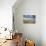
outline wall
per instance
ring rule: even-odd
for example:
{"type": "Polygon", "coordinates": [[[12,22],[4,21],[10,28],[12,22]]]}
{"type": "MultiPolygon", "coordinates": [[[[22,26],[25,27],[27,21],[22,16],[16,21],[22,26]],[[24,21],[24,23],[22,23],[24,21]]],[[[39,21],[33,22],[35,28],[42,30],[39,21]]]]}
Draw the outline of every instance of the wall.
{"type": "MultiPolygon", "coordinates": [[[[15,27],[16,30],[17,28],[18,32],[22,32],[23,33],[25,38],[31,39],[35,41],[36,45],[37,46],[41,46],[41,0],[23,0],[23,2],[21,2],[16,8],[16,5],[13,6],[13,11],[15,23],[14,21],[15,27]],[[23,15],[36,15],[36,23],[34,24],[23,24],[23,15]]],[[[18,2],[19,2],[19,1],[18,0],[18,2]]]]}
{"type": "Polygon", "coordinates": [[[41,36],[42,40],[41,38],[42,42],[42,46],[46,46],[46,0],[42,0],[42,3],[41,8],[42,6],[41,11],[41,16],[42,14],[41,19],[41,23],[42,21],[41,25],[42,29],[41,27],[41,36]]]}

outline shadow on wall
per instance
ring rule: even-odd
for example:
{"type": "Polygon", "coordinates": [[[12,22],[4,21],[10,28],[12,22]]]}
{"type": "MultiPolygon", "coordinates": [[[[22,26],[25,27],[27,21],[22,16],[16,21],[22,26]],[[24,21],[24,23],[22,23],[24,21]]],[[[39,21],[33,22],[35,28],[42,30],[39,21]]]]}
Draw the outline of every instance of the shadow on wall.
{"type": "Polygon", "coordinates": [[[40,38],[36,38],[34,37],[30,34],[27,35],[27,34],[23,36],[25,40],[28,39],[32,40],[32,42],[33,40],[36,46],[41,46],[42,44],[41,43],[41,39],[40,38]],[[36,39],[36,40],[35,41],[35,39],[36,39]]]}
{"type": "MultiPolygon", "coordinates": [[[[13,7],[13,13],[14,13],[14,24],[15,24],[15,27],[19,32],[23,32],[23,36],[26,39],[27,38],[27,39],[31,39],[35,41],[36,46],[41,46],[41,43],[40,42],[41,42],[41,38],[40,38],[41,34],[39,34],[40,32],[42,30],[40,29],[41,28],[41,25],[40,24],[41,24],[41,18],[40,18],[41,17],[41,14],[40,13],[41,13],[41,7],[40,6],[41,6],[41,2],[40,2],[41,0],[24,0],[23,3],[21,2],[20,4],[16,3],[16,5],[14,4],[14,7],[13,7]],[[23,24],[23,15],[36,15],[36,23],[35,24],[23,24]],[[27,34],[25,34],[25,32],[28,33],[28,37],[27,34]],[[16,7],[16,5],[19,7],[16,7]],[[37,33],[38,33],[38,36],[37,36],[37,33]],[[30,32],[32,33],[30,34],[30,32]],[[24,30],[22,31],[22,30],[24,30]],[[22,4],[21,3],[22,3],[22,4]],[[19,6],[18,5],[19,5],[19,6]]],[[[19,2],[19,0],[18,1],[19,2]]],[[[27,22],[27,21],[26,21],[27,22]]]]}

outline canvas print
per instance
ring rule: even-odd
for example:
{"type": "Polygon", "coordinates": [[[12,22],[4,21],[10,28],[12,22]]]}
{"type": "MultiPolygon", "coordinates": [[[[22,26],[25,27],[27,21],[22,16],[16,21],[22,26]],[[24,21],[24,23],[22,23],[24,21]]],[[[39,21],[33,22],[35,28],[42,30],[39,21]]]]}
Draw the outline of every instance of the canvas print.
{"type": "Polygon", "coordinates": [[[27,23],[34,24],[36,22],[35,18],[36,20],[36,16],[34,15],[23,15],[23,23],[27,23]]]}

